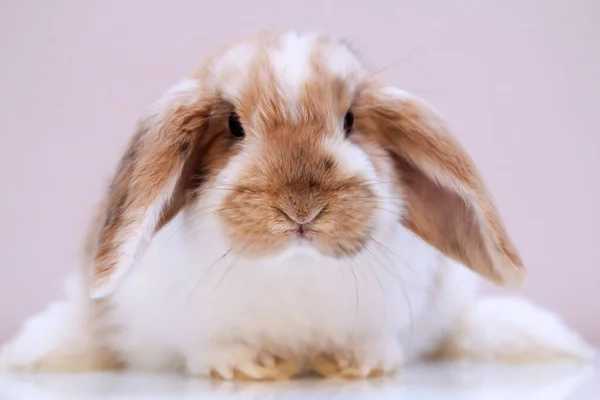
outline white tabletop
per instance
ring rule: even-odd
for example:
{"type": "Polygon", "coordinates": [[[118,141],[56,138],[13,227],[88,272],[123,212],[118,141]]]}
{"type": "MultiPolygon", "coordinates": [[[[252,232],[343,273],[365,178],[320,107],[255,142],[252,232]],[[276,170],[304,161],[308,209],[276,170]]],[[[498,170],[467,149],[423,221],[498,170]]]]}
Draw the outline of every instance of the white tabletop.
{"type": "Polygon", "coordinates": [[[255,399],[259,400],[278,399],[285,400],[360,399],[374,400],[383,399],[422,399],[488,399],[517,400],[600,399],[600,377],[594,366],[563,365],[559,366],[519,366],[435,364],[410,367],[394,377],[360,381],[331,381],[309,378],[285,382],[256,383],[214,381],[170,375],[127,373],[108,373],[65,375],[35,374],[0,375],[0,399],[75,399],[79,400],[98,399],[196,399],[255,399]]]}

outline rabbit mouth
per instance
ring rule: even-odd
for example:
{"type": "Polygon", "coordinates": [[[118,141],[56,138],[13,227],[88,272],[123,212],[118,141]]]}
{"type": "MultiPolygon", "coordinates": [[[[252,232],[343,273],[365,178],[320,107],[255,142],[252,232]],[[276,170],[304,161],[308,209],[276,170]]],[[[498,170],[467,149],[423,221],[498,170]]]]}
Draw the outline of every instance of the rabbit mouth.
{"type": "MultiPolygon", "coordinates": [[[[370,240],[371,229],[367,229],[360,235],[354,235],[350,232],[343,232],[339,236],[330,232],[320,231],[316,228],[301,227],[299,226],[284,232],[279,232],[274,234],[258,236],[250,235],[238,235],[235,241],[229,240],[233,252],[244,258],[251,260],[270,258],[276,258],[302,254],[314,256],[316,258],[326,258],[341,259],[354,257],[365,248],[370,240]]],[[[229,234],[230,238],[236,234],[229,234]]]]}

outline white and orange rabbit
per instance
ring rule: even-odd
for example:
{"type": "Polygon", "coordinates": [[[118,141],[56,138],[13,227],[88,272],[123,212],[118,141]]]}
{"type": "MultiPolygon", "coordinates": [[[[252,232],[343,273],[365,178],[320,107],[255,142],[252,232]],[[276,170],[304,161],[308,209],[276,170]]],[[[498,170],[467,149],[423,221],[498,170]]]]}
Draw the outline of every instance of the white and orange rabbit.
{"type": "Polygon", "coordinates": [[[504,229],[500,217],[472,161],[452,137],[446,124],[428,104],[402,91],[379,83],[344,42],[317,35],[268,33],[223,50],[166,93],[143,118],[121,162],[89,238],[81,276],[74,280],[67,300],[54,304],[28,321],[16,338],[1,350],[0,368],[11,370],[65,371],[114,368],[172,371],[224,378],[281,379],[312,370],[328,377],[366,377],[392,373],[407,363],[430,357],[465,358],[475,360],[532,362],[568,359],[585,360],[592,356],[592,348],[553,315],[520,298],[476,298],[476,273],[500,285],[518,285],[525,275],[523,266],[504,229]]]}

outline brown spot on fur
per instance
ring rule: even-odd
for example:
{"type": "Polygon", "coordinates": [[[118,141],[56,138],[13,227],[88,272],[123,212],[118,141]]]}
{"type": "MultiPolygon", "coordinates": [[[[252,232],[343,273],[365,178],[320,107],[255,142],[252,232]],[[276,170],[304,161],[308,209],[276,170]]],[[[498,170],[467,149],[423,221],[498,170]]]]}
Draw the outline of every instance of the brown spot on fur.
{"type": "Polygon", "coordinates": [[[332,158],[328,157],[324,160],[323,164],[324,170],[327,172],[332,171],[335,166],[335,162],[332,158]]]}
{"type": "Polygon", "coordinates": [[[186,141],[184,141],[178,144],[179,148],[178,151],[184,156],[186,156],[188,153],[190,147],[190,143],[186,141]]]}

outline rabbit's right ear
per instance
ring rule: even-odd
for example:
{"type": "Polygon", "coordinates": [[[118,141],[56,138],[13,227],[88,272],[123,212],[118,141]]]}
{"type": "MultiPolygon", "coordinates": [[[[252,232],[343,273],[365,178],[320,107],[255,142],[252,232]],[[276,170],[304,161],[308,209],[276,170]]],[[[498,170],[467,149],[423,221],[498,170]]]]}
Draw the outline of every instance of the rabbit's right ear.
{"type": "Polygon", "coordinates": [[[121,161],[109,191],[105,213],[105,219],[98,238],[92,270],[90,297],[95,298],[102,298],[112,293],[121,279],[137,263],[147,247],[165,209],[169,204],[182,173],[184,165],[194,150],[203,129],[209,107],[209,103],[201,98],[197,81],[190,79],[182,82],[173,88],[155,105],[150,115],[140,122],[138,129],[121,161]]]}

